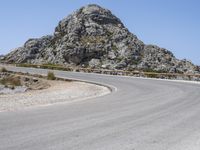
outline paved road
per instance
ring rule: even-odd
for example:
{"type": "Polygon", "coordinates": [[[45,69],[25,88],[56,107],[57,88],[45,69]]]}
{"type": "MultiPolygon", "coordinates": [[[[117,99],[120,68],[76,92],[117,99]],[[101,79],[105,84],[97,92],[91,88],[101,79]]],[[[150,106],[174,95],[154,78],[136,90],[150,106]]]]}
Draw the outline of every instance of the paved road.
{"type": "MultiPolygon", "coordinates": [[[[3,150],[78,150],[200,150],[200,85],[194,84],[174,82],[155,80],[125,77],[109,76],[93,74],[73,73],[56,71],[57,76],[65,78],[73,78],[92,81],[114,86],[117,90],[108,95],[101,97],[84,101],[67,104],[61,104],[45,107],[40,107],[14,112],[0,112],[0,149],[3,150]]],[[[11,68],[15,70],[34,73],[46,74],[47,70],[42,70],[19,68],[11,68]]]]}

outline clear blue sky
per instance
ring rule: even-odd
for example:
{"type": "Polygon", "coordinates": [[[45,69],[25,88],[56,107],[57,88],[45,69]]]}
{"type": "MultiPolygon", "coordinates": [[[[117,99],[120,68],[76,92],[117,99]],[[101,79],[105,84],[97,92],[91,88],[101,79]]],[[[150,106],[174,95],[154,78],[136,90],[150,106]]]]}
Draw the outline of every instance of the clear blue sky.
{"type": "Polygon", "coordinates": [[[55,28],[60,20],[75,10],[89,3],[95,3],[109,9],[122,20],[126,27],[140,39],[147,44],[155,44],[172,51],[175,55],[177,57],[181,59],[186,58],[192,61],[196,64],[200,65],[200,50],[199,46],[200,40],[200,0],[1,0],[0,7],[0,16],[1,20],[0,25],[0,54],[8,53],[12,49],[21,46],[28,38],[37,37],[53,33],[55,28]]]}

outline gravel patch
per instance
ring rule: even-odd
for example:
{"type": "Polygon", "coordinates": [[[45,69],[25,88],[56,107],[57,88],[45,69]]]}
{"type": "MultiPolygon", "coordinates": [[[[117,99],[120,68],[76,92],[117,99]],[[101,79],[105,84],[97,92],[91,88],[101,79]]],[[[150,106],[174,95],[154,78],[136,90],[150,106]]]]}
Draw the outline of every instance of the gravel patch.
{"type": "Polygon", "coordinates": [[[9,94],[22,93],[26,92],[28,88],[24,86],[17,86],[13,89],[7,88],[2,85],[0,85],[0,95],[5,94],[9,94]]]}
{"type": "Polygon", "coordinates": [[[72,81],[74,82],[56,81],[48,81],[50,85],[50,87],[46,89],[38,90],[33,90],[22,93],[10,94],[0,95],[0,111],[11,111],[20,110],[29,107],[36,106],[40,106],[64,102],[69,102],[76,101],[99,96],[104,95],[110,93],[110,91],[107,87],[81,82],[72,81]]]}

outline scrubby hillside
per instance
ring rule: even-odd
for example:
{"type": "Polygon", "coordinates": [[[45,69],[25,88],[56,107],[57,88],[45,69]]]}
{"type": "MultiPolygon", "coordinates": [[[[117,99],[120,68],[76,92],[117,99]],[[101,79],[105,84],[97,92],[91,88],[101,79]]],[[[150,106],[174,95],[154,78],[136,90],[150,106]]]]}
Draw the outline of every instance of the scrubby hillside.
{"type": "Polygon", "coordinates": [[[108,10],[96,5],[88,5],[81,8],[59,22],[58,26],[56,27],[53,35],[46,36],[36,39],[30,39],[21,47],[14,50],[5,57],[5,61],[11,63],[23,63],[44,64],[48,63],[65,65],[70,66],[74,66],[98,68],[117,69],[129,70],[132,69],[148,70],[165,72],[180,73],[194,73],[199,71],[198,67],[197,67],[187,60],[179,60],[168,50],[152,45],[146,45],[138,39],[136,35],[130,33],[120,20],[108,10]]]}

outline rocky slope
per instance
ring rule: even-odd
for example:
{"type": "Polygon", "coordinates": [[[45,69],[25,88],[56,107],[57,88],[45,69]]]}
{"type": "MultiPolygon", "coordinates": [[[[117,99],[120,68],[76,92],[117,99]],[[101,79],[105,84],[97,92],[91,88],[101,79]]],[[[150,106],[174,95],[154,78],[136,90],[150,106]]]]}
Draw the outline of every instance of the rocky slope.
{"type": "Polygon", "coordinates": [[[117,69],[130,70],[135,69],[165,72],[194,73],[200,72],[199,68],[194,65],[190,62],[186,60],[179,60],[169,51],[154,45],[146,45],[141,41],[125,27],[121,21],[108,10],[96,5],[89,5],[79,9],[72,14],[60,21],[53,35],[35,39],[29,39],[23,46],[12,51],[12,52],[5,56],[5,61],[11,63],[23,63],[44,64],[48,63],[55,64],[60,64],[68,66],[74,66],[98,68],[117,69]]]}

